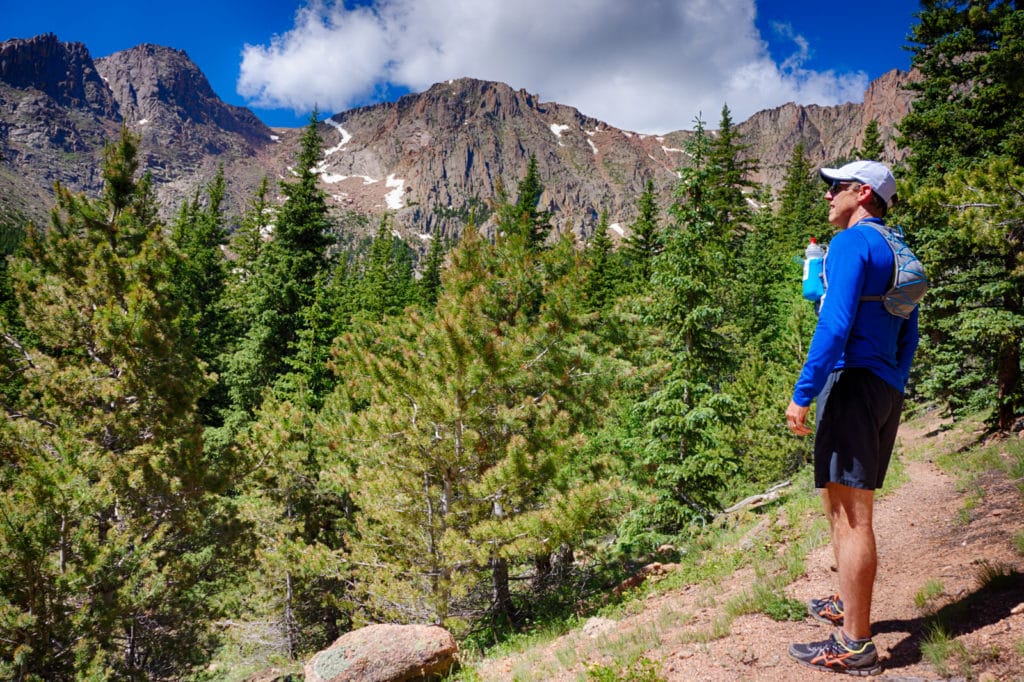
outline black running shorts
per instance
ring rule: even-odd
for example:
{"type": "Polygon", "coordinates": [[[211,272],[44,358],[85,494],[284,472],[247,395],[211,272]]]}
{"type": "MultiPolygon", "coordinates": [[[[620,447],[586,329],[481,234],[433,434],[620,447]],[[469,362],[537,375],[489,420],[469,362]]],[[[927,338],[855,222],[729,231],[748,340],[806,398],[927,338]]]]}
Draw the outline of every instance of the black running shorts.
{"type": "Polygon", "coordinates": [[[815,486],[822,489],[830,482],[856,488],[874,490],[882,486],[894,446],[903,404],[903,394],[866,368],[846,368],[832,372],[817,400],[815,449],[815,486]]]}

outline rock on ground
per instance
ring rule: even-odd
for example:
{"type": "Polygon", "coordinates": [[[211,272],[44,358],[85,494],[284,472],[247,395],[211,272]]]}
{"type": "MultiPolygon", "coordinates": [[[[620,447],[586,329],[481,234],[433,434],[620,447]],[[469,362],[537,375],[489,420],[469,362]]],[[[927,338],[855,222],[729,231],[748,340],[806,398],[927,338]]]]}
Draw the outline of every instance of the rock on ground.
{"type": "Polygon", "coordinates": [[[404,682],[426,679],[446,673],[455,665],[458,648],[454,638],[448,631],[438,626],[379,624],[365,627],[345,634],[326,649],[316,654],[305,666],[306,682],[404,682]]]}

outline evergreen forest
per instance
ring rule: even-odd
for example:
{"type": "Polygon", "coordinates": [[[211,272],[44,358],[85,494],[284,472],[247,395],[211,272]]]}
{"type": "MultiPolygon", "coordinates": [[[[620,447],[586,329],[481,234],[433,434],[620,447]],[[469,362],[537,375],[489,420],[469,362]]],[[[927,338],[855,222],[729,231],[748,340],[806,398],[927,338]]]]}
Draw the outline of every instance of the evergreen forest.
{"type": "MultiPolygon", "coordinates": [[[[292,178],[261,184],[242,216],[225,213],[223,172],[165,222],[158,215],[150,176],[139,168],[138,141],[126,131],[105,150],[102,196],[78,196],[59,186],[48,226],[0,215],[0,654],[2,679],[219,679],[214,660],[255,666],[303,660],[351,629],[376,622],[444,624],[462,643],[482,649],[542,622],[584,612],[663,544],[683,549],[725,506],[792,476],[808,464],[811,442],[790,436],[783,415],[817,320],[812,305],[800,297],[800,257],[810,237],[829,241],[825,188],[802,146],[795,147],[781,187],[754,186],[749,179],[755,167],[725,105],[713,133],[697,119],[668,212],[648,182],[627,239],[614,241],[604,214],[585,243],[554,231],[540,204],[545,182],[532,159],[518,186],[493,198],[492,232],[471,217],[456,243],[435,239],[421,257],[395,236],[386,217],[364,243],[331,215],[314,170],[322,153],[315,112],[306,128],[292,178]]],[[[909,35],[916,99],[894,142],[910,155],[895,166],[900,200],[890,217],[925,264],[932,286],[921,308],[922,342],[911,378],[909,404],[957,417],[985,412],[993,431],[1019,430],[1024,407],[1021,355],[1024,323],[1024,11],[1020,2],[924,1],[909,35]]],[[[884,144],[873,121],[860,148],[825,165],[883,156],[884,144]]]]}

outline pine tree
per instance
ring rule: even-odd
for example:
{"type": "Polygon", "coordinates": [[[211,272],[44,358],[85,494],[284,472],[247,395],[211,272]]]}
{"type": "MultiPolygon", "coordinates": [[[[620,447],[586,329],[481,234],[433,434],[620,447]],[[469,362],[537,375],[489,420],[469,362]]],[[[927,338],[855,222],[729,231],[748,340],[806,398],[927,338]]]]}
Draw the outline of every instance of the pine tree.
{"type": "MultiPolygon", "coordinates": [[[[744,144],[732,122],[731,113],[727,105],[723,105],[718,131],[713,137],[709,137],[706,161],[706,186],[697,191],[703,195],[693,201],[706,203],[713,229],[720,233],[726,244],[725,250],[720,255],[721,273],[733,273],[742,242],[750,228],[753,214],[747,195],[755,185],[749,178],[757,170],[758,160],[746,156],[749,146],[744,144]]],[[[744,303],[738,299],[736,287],[722,287],[722,300],[727,318],[735,318],[737,308],[744,303]]]]}
{"type": "Polygon", "coordinates": [[[589,310],[600,310],[606,307],[622,289],[622,276],[620,262],[614,250],[614,245],[608,234],[608,217],[606,212],[602,212],[594,233],[586,246],[585,255],[587,266],[584,273],[585,279],[582,292],[589,310]]]}
{"type": "Polygon", "coordinates": [[[539,173],[535,156],[531,154],[524,177],[517,184],[517,197],[514,203],[509,203],[499,194],[499,220],[508,234],[519,234],[527,238],[531,248],[538,249],[543,247],[551,231],[551,216],[549,212],[539,210],[538,206],[544,189],[539,173]]]}
{"type": "Polygon", "coordinates": [[[714,207],[714,224],[733,240],[738,239],[749,221],[751,212],[744,191],[753,187],[750,177],[757,169],[758,161],[744,156],[749,147],[741,142],[738,131],[734,127],[728,105],[723,105],[717,134],[710,139],[707,160],[709,167],[714,169],[706,196],[701,200],[710,202],[714,207]]]}
{"type": "MultiPolygon", "coordinates": [[[[221,363],[223,350],[232,340],[237,331],[232,326],[225,299],[228,271],[223,249],[229,241],[222,211],[225,187],[222,165],[205,190],[206,201],[204,206],[197,197],[184,203],[171,230],[171,239],[184,257],[172,274],[174,295],[182,309],[180,325],[187,340],[199,358],[207,364],[209,371],[219,377],[223,371],[221,363]]],[[[223,410],[227,407],[227,394],[222,383],[218,383],[200,402],[200,410],[204,423],[219,424],[223,410]]]]}
{"type": "Polygon", "coordinates": [[[927,394],[942,398],[957,415],[993,406],[992,424],[1000,430],[1010,431],[1024,407],[1024,386],[1021,375],[1021,344],[1024,339],[1024,285],[1022,261],[1024,231],[1022,191],[1024,187],[1024,169],[1009,160],[996,158],[985,166],[950,173],[941,185],[924,188],[910,197],[911,207],[929,210],[938,205],[945,207],[948,223],[940,229],[921,227],[918,250],[934,284],[925,300],[927,342],[921,350],[927,369],[921,387],[927,394]]]}
{"type": "MultiPolygon", "coordinates": [[[[730,492],[737,497],[749,492],[748,484],[758,486],[758,492],[766,486],[790,475],[807,460],[809,444],[778,428],[780,397],[791,393],[793,379],[799,372],[816,319],[813,304],[803,299],[801,293],[801,266],[793,260],[800,255],[811,235],[823,240],[828,233],[821,181],[804,155],[803,145],[798,144],[789,161],[780,195],[778,213],[764,208],[754,216],[754,228],[744,237],[737,263],[737,273],[734,286],[738,303],[737,316],[743,347],[736,350],[741,360],[729,387],[740,405],[745,406],[743,418],[730,425],[724,438],[738,459],[741,473],[730,492]]],[[[766,196],[758,203],[771,205],[766,196]]]]}
{"type": "Polygon", "coordinates": [[[362,268],[356,288],[357,307],[368,319],[379,320],[385,316],[399,314],[416,299],[411,251],[402,240],[394,236],[388,218],[384,217],[381,221],[362,268]]]}
{"type": "Polygon", "coordinates": [[[652,180],[648,180],[644,191],[637,200],[638,215],[631,227],[631,234],[626,238],[623,249],[625,259],[629,269],[631,280],[642,289],[649,283],[652,274],[654,258],[663,250],[664,246],[658,219],[659,210],[652,180]]]}
{"type": "Polygon", "coordinates": [[[786,252],[794,255],[802,252],[812,236],[820,242],[825,242],[834,229],[827,222],[827,203],[823,200],[825,189],[812,165],[806,155],[806,151],[802,143],[798,143],[793,152],[787,165],[782,187],[779,197],[779,208],[776,228],[781,246],[786,252]]]}
{"type": "Polygon", "coordinates": [[[741,302],[738,317],[742,324],[744,337],[759,339],[754,346],[779,359],[793,357],[793,339],[788,340],[788,320],[797,315],[805,324],[796,327],[809,332],[814,328],[806,328],[807,314],[813,319],[811,304],[800,297],[801,265],[794,258],[800,258],[811,237],[824,244],[834,228],[827,224],[827,204],[823,199],[823,187],[815,171],[805,155],[803,144],[798,144],[790,157],[779,196],[778,212],[762,211],[757,217],[757,228],[744,238],[737,268],[737,300],[741,302]]]}
{"type": "MultiPolygon", "coordinates": [[[[232,285],[240,287],[255,273],[257,263],[272,229],[274,211],[268,197],[269,188],[268,180],[265,175],[259,184],[237,229],[230,237],[230,249],[236,257],[232,265],[234,275],[232,285]]],[[[241,298],[241,294],[235,294],[234,299],[241,298]]]]}
{"type": "MultiPolygon", "coordinates": [[[[444,241],[438,235],[432,239],[424,261],[421,276],[417,285],[418,301],[423,308],[429,310],[435,306],[440,294],[441,282],[441,274],[446,248],[444,241]]],[[[472,222],[467,229],[473,229],[472,222]]]]}
{"type": "Polygon", "coordinates": [[[666,249],[658,258],[652,282],[654,289],[646,321],[665,335],[665,346],[661,359],[667,371],[656,391],[638,405],[638,461],[633,471],[639,482],[657,496],[657,502],[633,515],[627,524],[631,533],[649,534],[656,542],[659,533],[671,533],[693,518],[708,515],[716,502],[716,495],[737,467],[733,456],[723,445],[722,430],[734,417],[738,408],[723,386],[732,363],[731,344],[724,328],[723,294],[719,288],[732,234],[715,221],[725,215],[714,201],[721,179],[716,176],[717,167],[711,164],[711,145],[699,118],[693,136],[685,146],[692,165],[683,169],[672,211],[677,223],[668,235],[666,249]]]}
{"type": "Polygon", "coordinates": [[[233,409],[243,420],[254,413],[264,394],[289,368],[288,359],[295,351],[302,329],[303,311],[313,300],[318,279],[328,268],[327,246],[331,243],[325,196],[319,187],[316,165],[322,152],[315,111],[303,133],[293,181],[284,181],[279,185],[286,201],[275,212],[271,239],[263,245],[251,271],[246,276],[242,303],[234,304],[242,309],[241,318],[248,322],[243,338],[227,362],[226,381],[233,409]]]}
{"type": "Polygon", "coordinates": [[[32,343],[28,332],[20,315],[9,271],[8,258],[17,252],[24,238],[26,219],[16,215],[5,215],[0,220],[0,324],[9,338],[0,341],[0,393],[7,402],[14,400],[23,387],[22,370],[24,365],[23,354],[17,347],[21,342],[32,343]]]}
{"type": "Polygon", "coordinates": [[[150,181],[136,179],[136,141],[123,130],[120,140],[104,151],[105,190],[97,201],[77,196],[57,186],[57,207],[49,230],[29,229],[24,254],[12,262],[12,277],[22,316],[36,343],[15,345],[23,356],[25,389],[17,399],[4,405],[6,417],[0,429],[0,449],[3,453],[0,541],[0,667],[4,677],[50,679],[131,679],[179,677],[202,660],[215,604],[209,596],[222,550],[209,535],[215,518],[199,436],[196,403],[209,385],[177,326],[180,312],[169,282],[177,260],[159,221],[150,181]]]}
{"type": "Polygon", "coordinates": [[[1024,11],[1014,0],[984,3],[973,0],[925,0],[911,35],[914,68],[920,71],[922,79],[906,86],[917,94],[912,109],[899,124],[901,146],[909,146],[913,152],[907,162],[917,181],[941,176],[950,170],[997,155],[1005,156],[1024,166],[1024,114],[1018,104],[1024,94],[1024,11]]]}
{"type": "Polygon", "coordinates": [[[852,153],[857,159],[868,160],[882,161],[884,152],[884,142],[881,138],[879,131],[879,125],[877,119],[871,119],[865,127],[864,135],[861,147],[852,153]]]}
{"type": "Polygon", "coordinates": [[[587,376],[587,356],[573,332],[573,312],[566,307],[574,278],[559,274],[573,271],[564,259],[576,257],[571,244],[561,242],[540,252],[527,234],[514,232],[492,245],[469,229],[450,257],[435,315],[388,319],[348,338],[338,350],[353,404],[367,404],[341,429],[359,460],[353,492],[358,509],[358,533],[354,534],[353,560],[362,567],[359,582],[369,605],[384,618],[442,622],[459,631],[488,612],[501,623],[515,622],[516,610],[510,584],[521,567],[600,530],[610,508],[613,484],[597,477],[588,479],[576,457],[584,421],[569,418],[567,404],[574,401],[577,412],[593,414],[603,396],[599,391],[580,389],[587,376]]]}
{"type": "Polygon", "coordinates": [[[252,427],[242,435],[240,448],[245,454],[243,467],[248,473],[239,483],[236,501],[239,519],[248,525],[256,560],[246,575],[245,587],[240,598],[240,613],[246,625],[231,637],[241,644],[245,635],[255,630],[261,653],[266,657],[283,655],[292,660],[329,644],[348,628],[352,615],[345,583],[350,577],[343,535],[352,530],[350,519],[351,504],[344,482],[332,481],[325,471],[345,479],[346,465],[329,444],[320,415],[304,405],[313,401],[295,391],[298,401],[270,399],[263,404],[252,427]]]}
{"type": "Polygon", "coordinates": [[[910,245],[921,255],[933,286],[922,304],[921,323],[923,338],[916,369],[926,395],[938,399],[955,414],[982,407],[993,407],[992,425],[1007,430],[1024,407],[1021,401],[1019,346],[1015,320],[1020,293],[1016,279],[1014,259],[1005,249],[1016,249],[1012,220],[1002,226],[995,220],[1013,207],[1012,199],[991,196],[992,187],[1011,188],[1024,162],[1024,115],[1017,103],[1024,94],[1021,53],[1024,49],[1024,10],[1015,2],[924,2],[912,34],[914,62],[923,79],[908,86],[918,94],[912,110],[899,125],[902,144],[910,147],[908,185],[915,190],[902,214],[910,245]],[[970,239],[976,234],[1004,234],[1005,243],[997,247],[990,241],[970,239]],[[1003,335],[996,341],[978,325],[1003,335]],[[991,177],[998,168],[1005,179],[991,177]],[[978,205],[980,195],[991,205],[978,205]]]}
{"type": "Polygon", "coordinates": [[[331,346],[336,339],[348,330],[351,314],[351,288],[355,284],[349,279],[347,264],[341,263],[331,274],[323,273],[317,276],[312,286],[313,298],[301,311],[296,339],[286,360],[288,370],[277,380],[276,391],[302,404],[309,409],[318,409],[335,384],[337,379],[331,367],[331,346]]]}

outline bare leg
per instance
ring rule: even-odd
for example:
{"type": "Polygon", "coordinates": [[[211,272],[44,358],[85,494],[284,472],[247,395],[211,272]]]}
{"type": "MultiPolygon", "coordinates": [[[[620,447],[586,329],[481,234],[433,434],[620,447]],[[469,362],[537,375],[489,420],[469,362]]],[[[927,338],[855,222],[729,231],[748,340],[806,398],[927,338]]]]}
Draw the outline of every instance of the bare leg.
{"type": "Polygon", "coordinates": [[[826,516],[829,522],[830,530],[830,535],[833,539],[832,545],[834,557],[834,570],[838,571],[839,559],[838,545],[835,539],[835,527],[828,488],[829,487],[821,488],[821,496],[826,516]]]}
{"type": "Polygon", "coordinates": [[[873,587],[877,566],[877,554],[872,522],[874,491],[855,488],[829,482],[822,498],[826,501],[839,573],[840,594],[844,608],[844,631],[849,638],[859,639],[871,637],[870,615],[873,587]]]}

